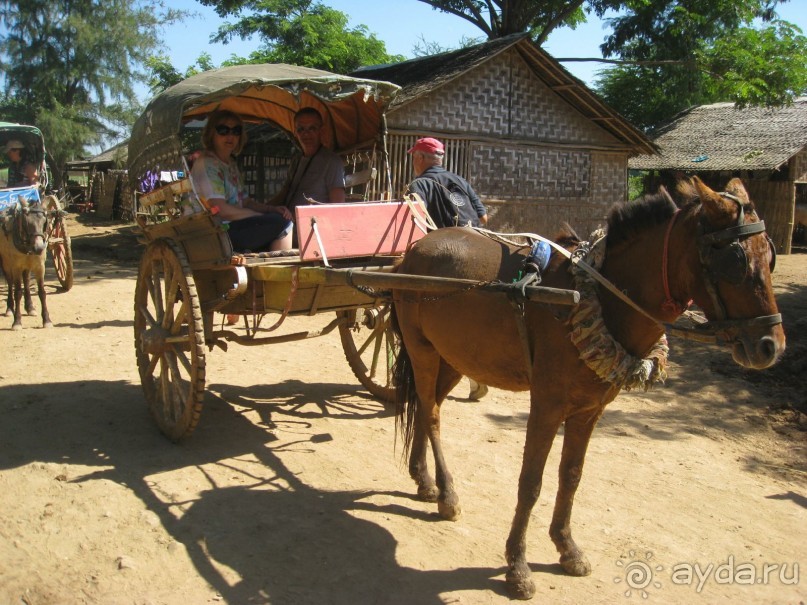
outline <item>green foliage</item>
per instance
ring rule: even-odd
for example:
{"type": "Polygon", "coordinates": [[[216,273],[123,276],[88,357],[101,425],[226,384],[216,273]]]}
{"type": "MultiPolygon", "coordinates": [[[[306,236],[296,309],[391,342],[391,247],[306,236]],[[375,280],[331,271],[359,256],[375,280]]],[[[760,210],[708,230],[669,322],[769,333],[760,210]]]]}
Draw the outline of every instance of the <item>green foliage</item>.
{"type": "Polygon", "coordinates": [[[84,155],[87,146],[118,138],[127,131],[139,111],[135,99],[134,84],[146,80],[142,67],[158,46],[160,29],[181,17],[181,12],[165,9],[159,0],[0,0],[0,20],[7,34],[0,39],[0,66],[6,91],[0,101],[0,111],[9,119],[38,126],[43,131],[50,154],[60,163],[84,155]]]}
{"type": "Polygon", "coordinates": [[[189,77],[198,73],[215,69],[215,66],[209,53],[203,53],[197,58],[196,63],[188,67],[184,73],[178,71],[173,65],[167,55],[161,53],[147,59],[145,64],[149,72],[148,85],[152,95],[156,95],[167,88],[176,84],[189,77]]]}
{"type": "Polygon", "coordinates": [[[646,173],[638,171],[629,171],[628,178],[628,200],[636,200],[645,194],[645,181],[646,173]]]}
{"type": "Polygon", "coordinates": [[[563,26],[567,26],[573,29],[586,21],[586,14],[592,12],[600,16],[604,14],[606,10],[618,8],[624,3],[618,0],[496,0],[492,2],[488,0],[419,0],[437,10],[463,18],[481,29],[489,40],[517,33],[528,32],[536,43],[543,44],[554,29],[563,26]]]}
{"type": "Polygon", "coordinates": [[[595,87],[605,100],[638,126],[649,129],[659,125],[690,106],[731,100],[739,106],[754,105],[776,106],[792,102],[793,98],[807,92],[807,39],[795,25],[776,19],[775,0],[630,0],[621,16],[610,20],[613,32],[602,46],[604,57],[615,56],[630,62],[601,72],[595,87]]]}
{"type": "MultiPolygon", "coordinates": [[[[421,35],[413,48],[413,53],[415,57],[424,57],[451,51],[457,49],[453,47],[444,47],[438,42],[428,41],[421,35]]],[[[482,43],[484,40],[480,38],[474,38],[463,36],[460,40],[457,48],[467,48],[482,43]]]]}
{"type": "Polygon", "coordinates": [[[245,58],[232,57],[226,64],[251,63],[285,63],[321,69],[338,73],[348,73],[363,65],[401,61],[405,57],[387,54],[385,44],[363,25],[353,28],[348,28],[348,15],[311,0],[199,0],[202,4],[213,6],[221,17],[237,16],[240,20],[220,26],[214,41],[225,42],[237,37],[245,39],[257,35],[262,42],[262,47],[245,58]]]}

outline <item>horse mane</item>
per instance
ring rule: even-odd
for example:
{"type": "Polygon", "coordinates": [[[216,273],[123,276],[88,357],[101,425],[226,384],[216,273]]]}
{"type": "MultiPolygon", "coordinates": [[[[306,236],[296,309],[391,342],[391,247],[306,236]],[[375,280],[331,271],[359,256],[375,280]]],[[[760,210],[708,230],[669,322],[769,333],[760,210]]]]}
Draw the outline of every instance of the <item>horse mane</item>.
{"type": "Polygon", "coordinates": [[[563,222],[553,238],[553,241],[559,245],[567,249],[574,249],[583,241],[569,223],[563,222]]]}
{"type": "Polygon", "coordinates": [[[646,229],[667,221],[678,209],[677,205],[663,186],[656,193],[648,194],[629,202],[618,203],[612,206],[608,213],[607,220],[607,245],[610,247],[631,239],[646,229]]]}

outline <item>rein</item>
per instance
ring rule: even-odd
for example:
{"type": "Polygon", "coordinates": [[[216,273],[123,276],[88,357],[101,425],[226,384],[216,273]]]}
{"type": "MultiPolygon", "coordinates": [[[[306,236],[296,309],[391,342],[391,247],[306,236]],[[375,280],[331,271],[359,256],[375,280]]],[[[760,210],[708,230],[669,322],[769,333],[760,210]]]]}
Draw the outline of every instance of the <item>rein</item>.
{"type": "Polygon", "coordinates": [[[691,299],[684,305],[672,298],[669,285],[668,273],[669,259],[669,242],[672,229],[680,213],[680,209],[677,209],[672,218],[666,230],[664,242],[662,264],[662,278],[665,296],[665,300],[662,304],[662,310],[674,314],[678,316],[684,313],[691,305],[693,301],[691,299]]]}
{"type": "MultiPolygon", "coordinates": [[[[764,220],[746,224],[744,220],[744,204],[738,197],[727,192],[718,192],[720,196],[737,204],[739,209],[737,224],[715,232],[704,233],[701,225],[697,241],[706,289],[712,299],[718,318],[714,320],[699,321],[694,328],[676,326],[660,322],[636,303],[585,260],[606,235],[601,235],[592,243],[584,242],[573,253],[545,237],[530,233],[501,234],[482,228],[473,229],[489,237],[514,245],[522,245],[506,238],[519,237],[546,242],[577,267],[581,269],[621,300],[656,324],[663,325],[666,331],[678,337],[708,344],[732,344],[736,339],[739,328],[754,328],[775,326],[782,323],[781,313],[744,319],[728,319],[724,304],[717,290],[716,280],[725,279],[732,267],[727,267],[732,260],[744,263],[738,283],[744,278],[747,267],[747,256],[739,242],[740,238],[766,232],[764,220]],[[729,241],[728,245],[722,249],[713,246],[729,241]]],[[[673,227],[680,213],[680,208],[672,216],[665,234],[662,267],[662,275],[665,297],[662,309],[675,311],[677,315],[688,313],[686,309],[692,304],[690,300],[685,306],[672,298],[668,280],[669,241],[673,227]]],[[[772,271],[775,264],[775,249],[770,237],[766,236],[773,252],[772,271]]]]}

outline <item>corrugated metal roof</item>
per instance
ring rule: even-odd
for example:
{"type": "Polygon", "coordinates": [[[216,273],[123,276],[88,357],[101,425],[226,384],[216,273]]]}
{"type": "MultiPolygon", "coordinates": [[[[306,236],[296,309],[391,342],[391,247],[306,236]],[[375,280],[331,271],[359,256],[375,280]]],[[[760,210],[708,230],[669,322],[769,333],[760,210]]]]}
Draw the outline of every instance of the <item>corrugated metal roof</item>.
{"type": "Polygon", "coordinates": [[[619,140],[625,142],[637,153],[655,153],[655,147],[646,135],[607,105],[581,81],[573,76],[552,57],[531,41],[528,35],[522,33],[496,39],[450,52],[414,59],[400,63],[360,68],[351,75],[393,82],[403,87],[387,111],[392,112],[419,97],[447,84],[477,66],[510,48],[515,46],[537,77],[574,108],[619,140]]]}
{"type": "Polygon", "coordinates": [[[694,107],[679,114],[667,124],[657,129],[651,136],[660,150],[658,156],[642,155],[629,159],[629,168],[643,169],[701,171],[736,170],[769,170],[778,168],[807,145],[807,97],[799,97],[792,105],[778,108],[765,108],[761,107],[738,109],[731,103],[720,103],[694,107]]]}

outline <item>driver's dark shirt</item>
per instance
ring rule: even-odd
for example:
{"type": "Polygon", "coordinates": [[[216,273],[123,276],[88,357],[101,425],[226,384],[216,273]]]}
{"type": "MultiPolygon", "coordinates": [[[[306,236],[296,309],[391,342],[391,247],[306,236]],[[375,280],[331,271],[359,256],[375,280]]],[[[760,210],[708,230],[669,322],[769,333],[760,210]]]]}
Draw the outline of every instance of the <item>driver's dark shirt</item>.
{"type": "Polygon", "coordinates": [[[25,185],[25,178],[23,172],[24,161],[19,162],[13,162],[9,165],[7,181],[6,187],[17,187],[25,185]]]}

